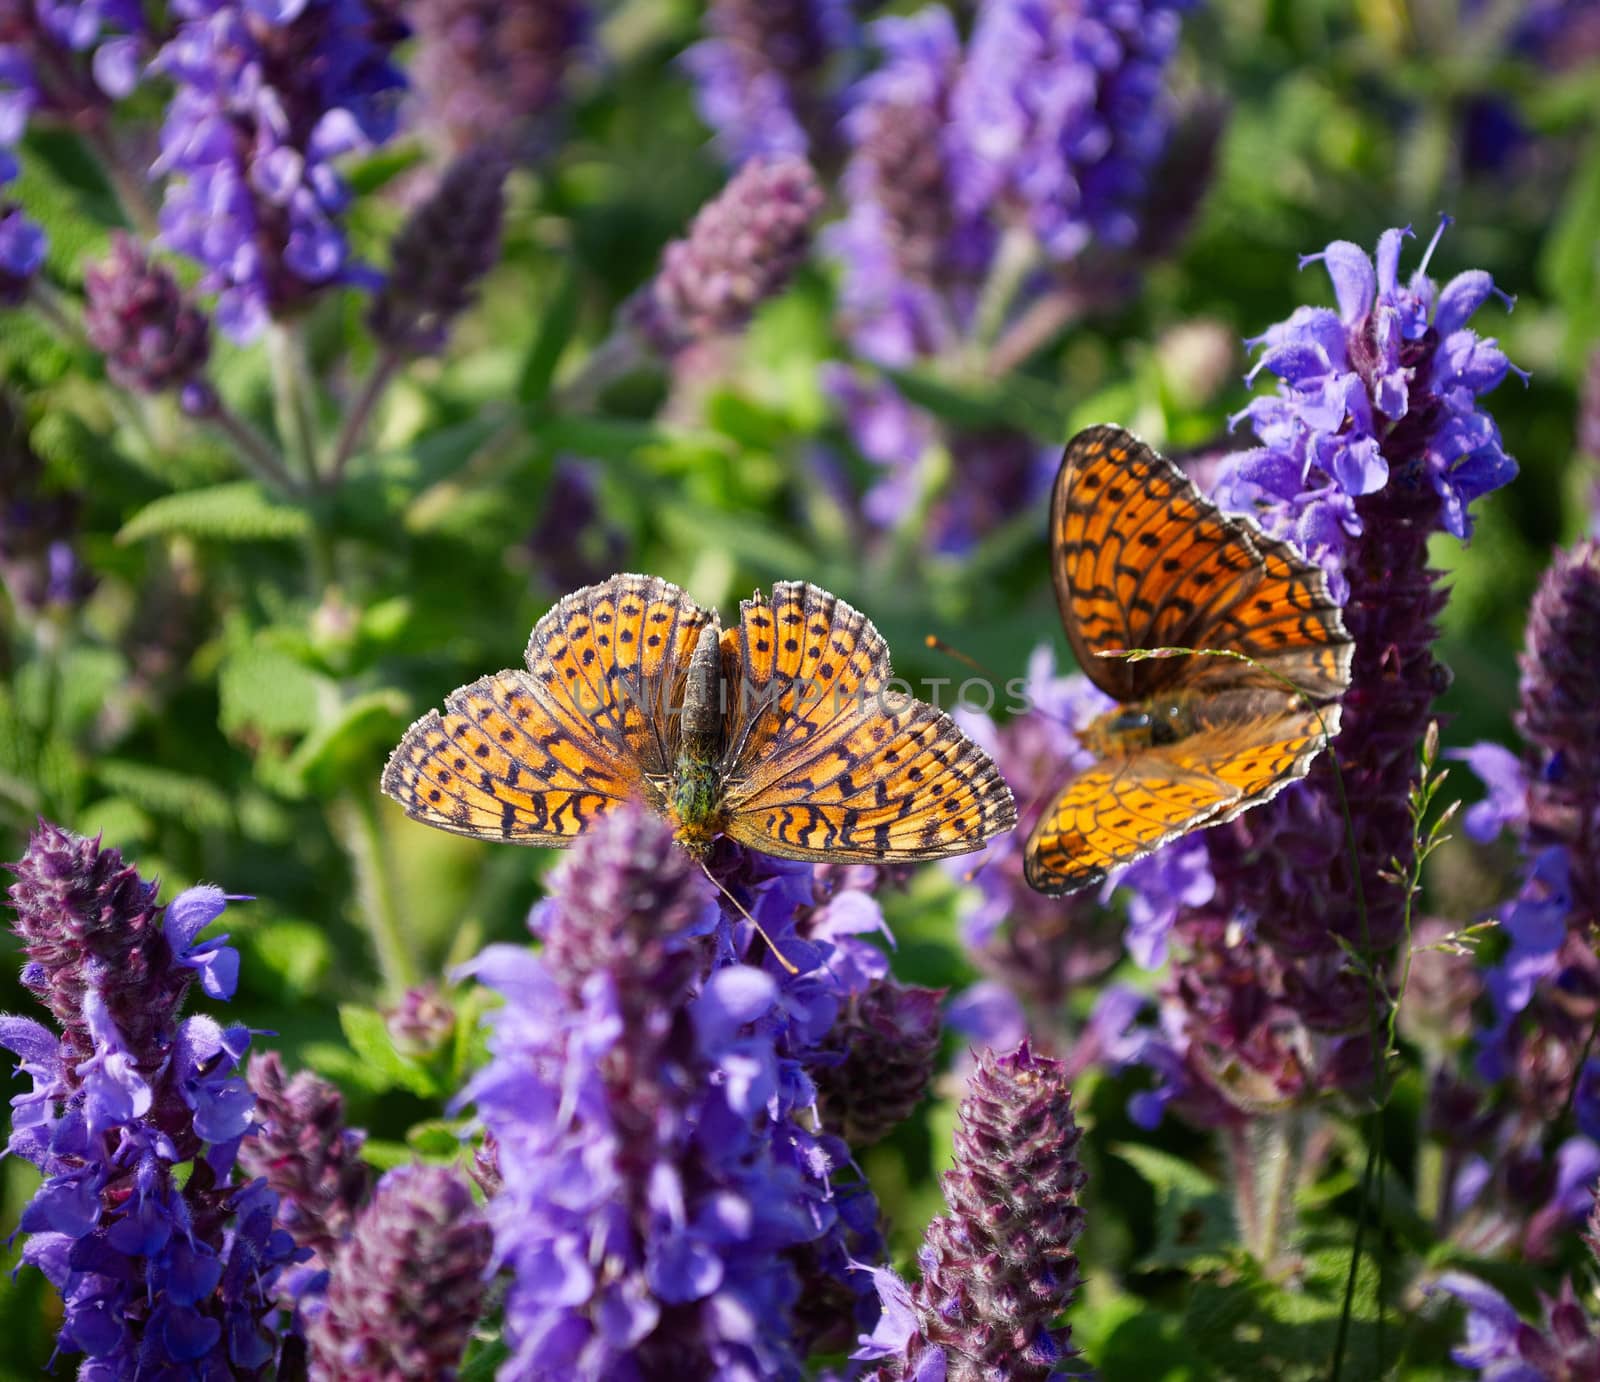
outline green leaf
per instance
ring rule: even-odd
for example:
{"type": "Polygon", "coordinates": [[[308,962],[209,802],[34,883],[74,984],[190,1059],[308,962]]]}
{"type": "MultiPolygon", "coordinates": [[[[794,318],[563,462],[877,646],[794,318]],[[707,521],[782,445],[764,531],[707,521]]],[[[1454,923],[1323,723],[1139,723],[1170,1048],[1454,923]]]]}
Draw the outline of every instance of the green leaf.
{"type": "Polygon", "coordinates": [[[401,692],[389,689],[364,694],[344,704],[333,718],[307,736],[287,763],[289,773],[319,791],[330,792],[349,781],[376,775],[377,766],[396,742],[408,714],[409,702],[401,692]]]}
{"type": "Polygon", "coordinates": [[[408,1130],[406,1140],[419,1157],[432,1161],[450,1163],[459,1160],[464,1150],[462,1131],[465,1124],[463,1120],[420,1120],[408,1130]]]}
{"type": "Polygon", "coordinates": [[[335,955],[325,928],[309,921],[294,919],[276,919],[252,929],[240,939],[249,956],[248,972],[253,976],[266,973],[276,979],[282,1000],[293,1002],[311,995],[333,967],[335,955]]]}
{"type": "Polygon", "coordinates": [[[424,1067],[406,1057],[395,1049],[383,1016],[373,1009],[347,1003],[339,1008],[341,1027],[353,1051],[387,1087],[400,1087],[425,1098],[435,1097],[441,1092],[434,1076],[424,1067]]]}
{"type": "Polygon", "coordinates": [[[576,329],[579,301],[578,275],[575,268],[564,276],[553,298],[546,304],[538,330],[522,363],[517,388],[517,399],[530,406],[541,404],[547,396],[558,364],[576,329]]]}
{"type": "MultiPolygon", "coordinates": [[[[1287,1382],[1319,1382],[1328,1377],[1338,1335],[1349,1256],[1348,1246],[1338,1244],[1303,1255],[1295,1279],[1286,1283],[1266,1280],[1255,1262],[1237,1256],[1226,1276],[1197,1282],[1190,1297],[1184,1333],[1199,1353],[1226,1377],[1269,1377],[1287,1382]]],[[[1377,1309],[1377,1270],[1371,1259],[1365,1258],[1358,1273],[1340,1375],[1348,1380],[1385,1377],[1394,1359],[1397,1332],[1392,1323],[1387,1334],[1388,1356],[1380,1363],[1377,1309]]]]}
{"type": "Polygon", "coordinates": [[[889,369],[883,372],[903,397],[937,417],[962,427],[983,428],[1008,425],[1011,420],[999,391],[990,385],[973,384],[956,386],[925,371],[889,369]]]}
{"type": "Polygon", "coordinates": [[[99,759],[95,765],[95,775],[103,786],[154,815],[176,820],[195,830],[232,830],[234,823],[234,812],[229,798],[208,779],[135,761],[119,759],[99,759]]]}
{"type": "Polygon", "coordinates": [[[232,654],[223,663],[218,673],[219,725],[231,738],[247,733],[257,736],[301,736],[316,725],[319,699],[333,684],[281,649],[257,643],[232,654]]]}
{"type": "Polygon", "coordinates": [[[1170,1269],[1196,1270],[1226,1263],[1238,1238],[1231,1203],[1218,1185],[1190,1162],[1146,1145],[1121,1144],[1111,1149],[1113,1154],[1130,1163],[1155,1190],[1157,1206],[1156,1243],[1137,1265],[1140,1270],[1151,1271],[1170,1269]]]}
{"type": "Polygon", "coordinates": [[[406,1143],[383,1139],[368,1139],[361,1147],[361,1159],[382,1171],[413,1163],[416,1158],[413,1149],[406,1143]]]}
{"type": "Polygon", "coordinates": [[[1600,222],[1600,138],[1594,138],[1582,164],[1573,172],[1565,201],[1547,235],[1539,267],[1540,281],[1568,314],[1568,348],[1576,361],[1582,361],[1600,318],[1600,240],[1595,233],[1600,222]]]}
{"type": "Polygon", "coordinates": [[[474,1338],[470,1343],[467,1356],[460,1370],[460,1382],[494,1382],[500,1368],[510,1357],[510,1350],[500,1337],[486,1342],[474,1338]]]}
{"type": "Polygon", "coordinates": [[[158,536],[182,535],[200,539],[231,541],[277,541],[301,538],[311,531],[311,522],[305,511],[272,501],[253,481],[240,481],[168,495],[149,503],[131,517],[116,536],[119,542],[130,543],[158,536]]]}

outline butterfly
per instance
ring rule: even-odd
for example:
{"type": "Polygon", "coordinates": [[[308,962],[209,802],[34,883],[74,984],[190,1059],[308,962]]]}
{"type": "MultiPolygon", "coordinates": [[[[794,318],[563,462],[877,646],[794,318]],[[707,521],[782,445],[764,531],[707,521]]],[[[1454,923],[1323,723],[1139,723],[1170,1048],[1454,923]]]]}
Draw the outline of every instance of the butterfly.
{"type": "Polygon", "coordinates": [[[1081,731],[1080,741],[1100,759],[1061,788],[1035,824],[1024,847],[1025,877],[1040,892],[1058,896],[1097,884],[1116,866],[1136,860],[1191,830],[1228,821],[1302,777],[1340,725],[1339,696],[1350,683],[1354,646],[1321,570],[1247,518],[1221,513],[1174,464],[1119,427],[1097,425],[1078,433],[1067,445],[1053,491],[1050,528],[1052,573],[1060,612],[1079,667],[1095,685],[1121,703],[1081,731]],[[1131,660],[1099,653],[1180,647],[1231,652],[1252,659],[1194,655],[1131,660]]]}
{"type": "Polygon", "coordinates": [[[671,823],[678,843],[702,860],[719,834],[767,854],[802,860],[915,861],[966,853],[1016,824],[1013,797],[989,757],[962,733],[947,714],[892,689],[888,647],[866,616],[814,585],[788,581],[741,603],[738,625],[728,631],[678,587],[658,578],[625,573],[567,595],[533,627],[522,670],[499,671],[461,688],[410,727],[385,767],[381,788],[418,821],[473,838],[562,847],[636,795],[671,823]]]}

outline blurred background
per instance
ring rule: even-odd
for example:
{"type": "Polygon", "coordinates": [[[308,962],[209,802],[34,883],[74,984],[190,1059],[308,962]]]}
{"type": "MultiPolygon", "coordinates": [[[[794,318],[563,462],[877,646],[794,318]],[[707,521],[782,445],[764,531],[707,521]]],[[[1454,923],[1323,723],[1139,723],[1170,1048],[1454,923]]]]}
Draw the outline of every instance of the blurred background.
{"type": "MultiPolygon", "coordinates": [[[[1113,420],[1198,463],[1233,445],[1227,421],[1249,398],[1247,340],[1305,303],[1332,304],[1325,273],[1299,256],[1411,225],[1401,272],[1411,272],[1443,212],[1453,218],[1428,267],[1435,279],[1482,267],[1517,304],[1475,318],[1522,370],[1487,400],[1522,474],[1479,506],[1471,545],[1439,544],[1451,591],[1441,651],[1455,678],[1442,703],[1446,744],[1512,739],[1517,660],[1529,595],[1554,546],[1593,528],[1600,510],[1600,4],[1452,0],[1217,0],[1185,9],[1157,73],[1167,122],[1128,227],[1099,226],[997,270],[1007,246],[988,245],[923,270],[955,332],[895,337],[873,292],[860,209],[886,197],[881,168],[929,149],[857,116],[887,58],[875,30],[845,26],[779,73],[816,178],[815,239],[792,250],[793,273],[735,329],[620,346],[619,320],[645,320],[659,263],[746,152],[710,68],[785,7],[373,0],[361,32],[411,84],[393,91],[394,134],[337,160],[351,196],[341,219],[352,259],[384,268],[451,156],[504,122],[508,169],[499,256],[444,345],[396,351],[368,321],[357,282],[312,293],[248,341],[213,330],[206,376],[234,419],[286,446],[292,485],[241,472],[238,442],[194,399],[131,390],[80,332],[87,277],[182,159],[144,188],[119,185],[173,146],[174,92],[197,88],[178,62],[161,63],[103,119],[35,100],[8,196],[49,238],[34,285],[0,316],[0,567],[0,858],[17,859],[36,816],[102,836],[170,894],[201,879],[255,897],[225,918],[245,961],[231,1016],[265,1033],[257,1042],[336,1079],[380,1163],[453,1146],[443,1110],[472,1054],[467,1036],[403,1069],[383,1057],[381,1012],[493,940],[517,940],[553,855],[468,842],[414,825],[376,791],[382,762],[408,723],[462,682],[518,662],[531,624],[565,591],[624,569],[663,575],[727,617],[754,586],[803,577],[866,610],[887,638],[901,676],[964,679],[969,670],[924,647],[934,633],[1008,679],[1044,644],[1069,663],[1047,576],[1044,506],[1060,443],[1082,424],[1113,420]],[[344,464],[328,462],[378,367],[388,384],[344,464]],[[488,76],[447,37],[476,23],[505,58],[488,76]],[[319,484],[293,471],[296,425],[324,439],[319,484]]],[[[1138,1375],[1138,1319],[1173,1283],[1158,1267],[1117,1279],[1156,1234],[1149,1187],[1103,1150],[1127,1135],[1124,1088],[1085,1078],[1092,1195],[1079,1341],[1108,1377],[1138,1375]]],[[[864,1160],[905,1261],[935,1209],[954,1106],[949,1088],[864,1160]]],[[[959,939],[960,875],[928,868],[885,900],[901,978],[960,990],[978,974],[959,939]]],[[[51,1292],[27,1270],[0,1283],[0,1378],[34,1377],[51,1350],[51,1292]]],[[[1452,844],[1433,859],[1429,886],[1459,917],[1504,894],[1494,857],[1452,844]]],[[[0,1167],[0,1222],[12,1227],[35,1173],[13,1158],[0,1167]]],[[[148,12],[138,61],[149,64],[189,11],[148,12]]],[[[163,260],[206,307],[217,302],[203,256],[163,260]]],[[[0,1010],[31,1011],[7,934],[0,1010]]],[[[434,208],[434,254],[479,232],[434,208]]],[[[847,6],[847,20],[914,14],[917,5],[847,6]]],[[[1182,1155],[1201,1145],[1169,1122],[1153,1142],[1182,1155]]],[[[986,6],[955,3],[950,17],[963,42],[986,6]]],[[[11,50],[41,42],[22,5],[11,50]]]]}

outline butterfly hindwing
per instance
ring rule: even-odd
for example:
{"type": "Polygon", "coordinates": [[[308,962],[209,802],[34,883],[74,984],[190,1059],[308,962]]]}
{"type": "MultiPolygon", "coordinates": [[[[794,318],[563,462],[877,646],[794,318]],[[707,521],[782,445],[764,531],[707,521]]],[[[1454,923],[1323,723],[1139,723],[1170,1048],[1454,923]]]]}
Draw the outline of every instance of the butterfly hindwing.
{"type": "Polygon", "coordinates": [[[448,699],[444,716],[433,710],[410,727],[385,768],[381,787],[414,818],[452,833],[531,844],[565,844],[595,819],[618,806],[635,786],[632,774],[605,770],[591,736],[575,736],[539,702],[527,673],[509,669],[460,688],[448,699]]]}
{"type": "Polygon", "coordinates": [[[844,602],[806,583],[779,583],[770,601],[745,601],[738,629],[725,635],[725,669],[732,693],[724,773],[728,836],[755,849],[787,857],[844,860],[905,860],[942,857],[969,851],[1016,822],[1012,797],[987,755],[972,744],[948,716],[891,688],[888,650],[870,621],[844,602]]]}
{"type": "Polygon", "coordinates": [[[1302,776],[1339,726],[1339,706],[1316,710],[1290,696],[1266,692],[1258,713],[1227,723],[1218,723],[1178,741],[1098,762],[1069,781],[1045,811],[1031,833],[1025,851],[1026,877],[1035,889],[1052,894],[1072,892],[1102,881],[1111,868],[1136,861],[1191,830],[1223,823],[1271,797],[1302,776]]]}
{"type": "Polygon", "coordinates": [[[1070,893],[1102,882],[1112,868],[1142,858],[1171,840],[1203,824],[1232,803],[1236,793],[1219,779],[1152,761],[1146,754],[1097,762],[1070,780],[1050,803],[1031,832],[1024,850],[1025,877],[1032,888],[1051,895],[1070,893]]]}

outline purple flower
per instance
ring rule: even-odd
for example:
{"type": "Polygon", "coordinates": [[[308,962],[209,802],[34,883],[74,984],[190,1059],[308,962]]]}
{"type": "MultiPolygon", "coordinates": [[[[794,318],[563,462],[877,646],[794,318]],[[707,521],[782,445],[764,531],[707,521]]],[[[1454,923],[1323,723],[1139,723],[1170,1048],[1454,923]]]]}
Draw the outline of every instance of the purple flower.
{"type": "Polygon", "coordinates": [[[955,134],[949,107],[962,59],[961,42],[950,12],[934,4],[907,18],[889,17],[872,24],[870,34],[882,57],[877,67],[854,86],[843,128],[851,150],[843,176],[849,214],[825,234],[825,247],[843,275],[839,309],[857,353],[876,363],[899,367],[954,347],[967,327],[995,247],[995,229],[983,213],[958,213],[950,180],[955,134]]]}
{"type": "Polygon", "coordinates": [[[347,1239],[334,1255],[326,1295],[309,1317],[310,1377],[315,1382],[357,1378],[387,1379],[426,1378],[451,1382],[479,1315],[486,1289],[485,1273],[491,1259],[492,1235],[465,1181],[457,1172],[443,1167],[412,1165],[395,1168],[383,1177],[347,1239]]]}
{"type": "Polygon", "coordinates": [[[864,992],[851,996],[809,1062],[818,1093],[818,1106],[824,1125],[853,1148],[862,1148],[885,1137],[910,1116],[926,1094],[935,1069],[941,1035],[940,1004],[945,991],[901,984],[889,976],[871,982],[864,992]]]}
{"type": "Polygon", "coordinates": [[[57,1017],[60,1037],[28,1018],[0,1018],[0,1043],[18,1054],[34,1087],[15,1099],[9,1150],[38,1166],[44,1180],[21,1216],[25,1262],[40,1268],[64,1299],[59,1350],[88,1355],[83,1377],[197,1369],[241,1377],[264,1377],[279,1348],[273,1316],[275,1279],[295,1257],[294,1240],[273,1225],[276,1197],[261,1181],[241,1188],[228,1181],[238,1146],[250,1127],[254,1100],[236,1072],[250,1033],[197,1014],[180,1020],[177,1013],[194,977],[212,975],[215,996],[231,993],[231,967],[214,941],[195,945],[196,931],[220,915],[224,896],[214,888],[191,889],[162,910],[148,885],[110,849],[42,823],[18,865],[10,896],[27,959],[23,981],[57,1017]]]}
{"type": "Polygon", "coordinates": [[[941,1177],[948,1210],[930,1223],[918,1258],[923,1277],[909,1289],[888,1270],[871,1273],[884,1309],[878,1326],[854,1356],[860,1359],[885,1359],[884,1377],[976,1382],[995,1377],[1042,1382],[1073,1354],[1069,1327],[1055,1323],[1076,1295],[1080,1276],[1072,1248],[1084,1224],[1078,1200],[1086,1178],[1075,1151],[1080,1137],[1062,1064],[1032,1054],[1026,1044],[1006,1056],[983,1051],[959,1108],[952,1169],[941,1177]]]}
{"type": "Polygon", "coordinates": [[[1480,844],[1492,843],[1507,828],[1519,833],[1526,827],[1528,782],[1522,763],[1512,752],[1498,745],[1484,742],[1467,749],[1449,751],[1448,756],[1465,762],[1487,789],[1487,797],[1468,808],[1463,817],[1463,825],[1469,837],[1480,844]]]}
{"type": "Polygon", "coordinates": [[[545,491],[539,516],[519,555],[532,564],[538,578],[539,592],[562,594],[599,582],[626,565],[627,539],[602,507],[592,465],[571,457],[558,456],[545,491]]]}
{"type": "Polygon", "coordinates": [[[831,76],[840,56],[854,41],[855,33],[849,0],[710,0],[704,22],[708,37],[687,51],[683,62],[695,80],[700,115],[713,131],[726,161],[734,167],[755,156],[805,154],[815,142],[826,143],[836,117],[835,96],[831,76]]]}
{"type": "Polygon", "coordinates": [[[1540,1294],[1543,1319],[1538,1326],[1521,1320],[1512,1306],[1496,1289],[1465,1273],[1452,1271],[1441,1274],[1429,1289],[1429,1294],[1443,1292],[1457,1299],[1467,1310],[1465,1341],[1450,1354],[1454,1360],[1489,1382],[1555,1382],[1559,1379],[1579,1379],[1600,1375],[1600,1328],[1579,1301],[1569,1278],[1554,1299],[1540,1294]]]}
{"type": "Polygon", "coordinates": [[[90,343],[107,357],[107,371],[115,383],[134,391],[153,394],[175,389],[197,392],[195,412],[210,389],[202,379],[210,355],[210,324],[206,316],[187,300],[170,272],[149,258],[130,236],[115,234],[110,258],[85,271],[86,302],[84,324],[90,343]]]}
{"type": "Polygon", "coordinates": [[[1567,850],[1574,906],[1573,922],[1580,924],[1600,919],[1600,731],[1593,714],[1600,688],[1594,653],[1600,639],[1600,542],[1590,541],[1557,553],[1536,594],[1530,611],[1526,649],[1521,658],[1521,703],[1516,724],[1527,746],[1527,821],[1530,846],[1555,845],[1567,850]]]}
{"type": "Polygon", "coordinates": [[[763,946],[725,920],[712,891],[662,823],[639,808],[627,808],[578,841],[531,922],[545,940],[542,953],[495,945],[475,960],[471,971],[506,1000],[492,1016],[491,1061],[465,1092],[494,1141],[502,1185],[488,1207],[497,1263],[511,1273],[505,1330],[517,1376],[583,1379],[668,1369],[698,1376],[783,1375],[799,1365],[793,1318],[800,1288],[795,1254],[845,1230],[829,1178],[848,1161],[842,1147],[809,1131],[798,1115],[816,1100],[799,1055],[825,1036],[839,1009],[826,944],[795,933],[797,912],[811,899],[810,870],[719,850],[711,865],[801,971],[793,977],[766,963],[763,946]]]}
{"type": "Polygon", "coordinates": [[[1501,382],[1510,367],[1502,353],[1470,331],[1465,322],[1496,290],[1483,272],[1461,273],[1441,290],[1420,269],[1402,286],[1397,267],[1405,233],[1391,230],[1381,238],[1375,265],[1357,246],[1337,241],[1319,256],[1332,280],[1338,309],[1303,308],[1262,335],[1261,368],[1279,377],[1277,393],[1256,397],[1244,411],[1264,445],[1226,462],[1216,490],[1223,503],[1250,511],[1322,563],[1346,595],[1344,618],[1356,650],[1338,738],[1301,785],[1205,836],[1217,892],[1213,902],[1180,920],[1195,973],[1175,976],[1167,995],[1186,1012],[1184,1030],[1207,1031],[1205,1069],[1240,1042],[1261,1089],[1232,1089],[1241,1106],[1371,1082],[1370,989],[1349,967],[1340,942],[1381,956],[1400,936],[1412,831],[1409,802],[1423,737],[1449,673],[1433,658],[1434,620],[1445,599],[1426,560],[1430,532],[1467,533],[1469,503],[1509,479],[1515,470],[1477,397],[1501,382]],[[1231,999],[1206,953],[1243,918],[1252,929],[1248,948],[1235,951],[1247,983],[1231,999]],[[1353,851],[1347,840],[1336,762],[1354,831],[1353,851]]]}
{"type": "Polygon", "coordinates": [[[421,0],[406,11],[418,34],[415,81],[422,100],[424,120],[438,128],[458,152],[490,139],[498,139],[514,150],[538,131],[539,122],[559,105],[574,57],[587,38],[591,20],[585,0],[421,0]]]}
{"type": "Polygon", "coordinates": [[[1151,169],[1164,150],[1172,124],[1163,83],[1189,0],[1122,0],[1103,6],[1084,6],[1073,0],[995,0],[981,7],[952,105],[961,145],[954,176],[957,206],[967,214],[983,214],[994,207],[1003,221],[1028,227],[1050,259],[1069,261],[1095,241],[1118,247],[1132,246],[1138,235],[1137,208],[1146,191],[1151,169]]]}
{"type": "Polygon", "coordinates": [[[408,988],[397,1003],[384,1009],[386,1029],[397,1050],[414,1057],[425,1058],[438,1053],[456,1030],[457,1014],[447,997],[441,994],[435,985],[429,983],[408,988]]]}
{"type": "Polygon", "coordinates": [[[332,284],[364,281],[350,258],[339,219],[348,196],[332,160],[382,144],[394,131],[396,99],[405,82],[387,54],[402,32],[376,18],[362,0],[303,0],[277,6],[226,3],[222,0],[184,0],[175,8],[180,22],[154,63],[177,84],[162,131],[156,174],[171,175],[161,216],[163,238],[170,247],[196,259],[204,267],[203,288],[218,293],[217,322],[225,334],[241,343],[254,337],[266,324],[332,284]]]}
{"type": "Polygon", "coordinates": [[[283,1276],[279,1293],[294,1300],[307,1290],[321,1291],[328,1266],[339,1244],[348,1236],[356,1214],[370,1193],[372,1173],[360,1154],[366,1134],[345,1128],[342,1096],[335,1086],[306,1070],[288,1077],[277,1052],[253,1055],[246,1076],[256,1100],[256,1126],[239,1147],[239,1164],[247,1174],[262,1178],[279,1200],[278,1220],[307,1254],[304,1261],[283,1276]]]}
{"type": "Polygon", "coordinates": [[[1416,497],[1431,489],[1438,506],[1424,510],[1428,523],[1462,539],[1471,535],[1470,503],[1514,479],[1517,467],[1502,449],[1497,426],[1476,400],[1499,384],[1512,367],[1493,339],[1482,339],[1465,324],[1492,295],[1506,299],[1485,271],[1464,271],[1439,290],[1426,270],[1447,224],[1444,219],[1407,284],[1398,281],[1400,253],[1409,229],[1384,232],[1374,262],[1356,245],[1340,240],[1300,262],[1323,261],[1333,285],[1338,310],[1303,307],[1251,343],[1265,347],[1250,377],[1264,370],[1280,380],[1277,394],[1256,396],[1242,412],[1264,445],[1238,455],[1218,483],[1216,497],[1231,508],[1263,512],[1271,527],[1322,560],[1341,591],[1373,507],[1356,502],[1384,490],[1416,497]]]}
{"type": "Polygon", "coordinates": [[[24,302],[33,279],[43,266],[48,245],[47,236],[41,227],[29,219],[18,204],[0,201],[0,305],[17,306],[24,302]]]}
{"type": "Polygon", "coordinates": [[[813,223],[824,198],[810,165],[801,156],[752,159],[733,176],[721,193],[698,212],[687,237],[666,246],[657,274],[631,301],[627,313],[632,324],[661,355],[671,356],[693,343],[743,329],[758,305],[782,291],[809,252],[813,223]]]}
{"type": "Polygon", "coordinates": [[[498,261],[504,206],[504,182],[509,167],[503,154],[491,146],[481,146],[456,158],[433,192],[410,216],[393,242],[390,273],[374,297],[368,316],[368,326],[380,344],[407,357],[437,353],[443,348],[450,325],[470,305],[480,281],[498,261]]]}

